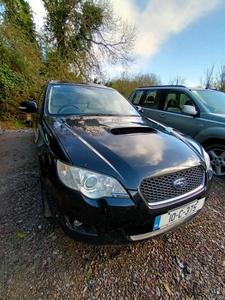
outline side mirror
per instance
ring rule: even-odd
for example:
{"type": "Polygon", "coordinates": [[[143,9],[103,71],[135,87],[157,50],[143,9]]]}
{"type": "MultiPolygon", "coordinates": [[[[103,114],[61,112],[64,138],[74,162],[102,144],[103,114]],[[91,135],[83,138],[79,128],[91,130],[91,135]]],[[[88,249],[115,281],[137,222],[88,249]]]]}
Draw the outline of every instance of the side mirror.
{"type": "Polygon", "coordinates": [[[143,110],[141,106],[135,106],[139,113],[143,113],[143,110]]]}
{"type": "Polygon", "coordinates": [[[19,106],[19,110],[26,113],[34,113],[38,111],[38,107],[36,103],[32,101],[23,101],[25,102],[21,102],[19,106]]]}
{"type": "Polygon", "coordinates": [[[181,108],[182,113],[188,114],[189,115],[193,115],[193,116],[197,115],[197,112],[194,106],[190,105],[183,105],[182,110],[181,108]]]}

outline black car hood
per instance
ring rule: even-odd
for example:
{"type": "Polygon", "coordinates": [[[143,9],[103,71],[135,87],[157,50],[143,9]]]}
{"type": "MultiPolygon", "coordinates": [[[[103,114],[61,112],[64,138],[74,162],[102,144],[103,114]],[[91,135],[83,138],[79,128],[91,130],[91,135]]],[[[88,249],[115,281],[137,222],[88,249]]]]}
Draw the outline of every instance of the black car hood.
{"type": "Polygon", "coordinates": [[[181,139],[177,138],[169,131],[162,127],[158,124],[141,117],[93,116],[75,116],[66,118],[48,118],[48,123],[64,148],[72,164],[108,174],[117,178],[128,188],[132,189],[136,189],[141,179],[153,175],[167,173],[198,165],[200,164],[200,156],[188,146],[181,139]]]}

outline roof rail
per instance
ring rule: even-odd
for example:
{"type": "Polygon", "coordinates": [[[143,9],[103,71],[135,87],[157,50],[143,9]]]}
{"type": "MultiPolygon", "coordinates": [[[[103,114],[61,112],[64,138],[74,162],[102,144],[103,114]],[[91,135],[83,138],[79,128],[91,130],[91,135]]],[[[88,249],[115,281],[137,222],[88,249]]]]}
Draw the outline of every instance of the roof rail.
{"type": "Polygon", "coordinates": [[[157,85],[155,86],[140,86],[137,88],[144,88],[147,87],[145,88],[152,87],[182,87],[186,88],[186,86],[182,85],[157,85]]]}

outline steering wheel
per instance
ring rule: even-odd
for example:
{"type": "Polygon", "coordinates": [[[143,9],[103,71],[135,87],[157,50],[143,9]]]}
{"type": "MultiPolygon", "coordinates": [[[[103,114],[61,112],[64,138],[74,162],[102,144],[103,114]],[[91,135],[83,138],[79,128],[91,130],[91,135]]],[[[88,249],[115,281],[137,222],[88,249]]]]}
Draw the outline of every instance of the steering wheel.
{"type": "Polygon", "coordinates": [[[73,113],[80,112],[80,109],[77,107],[73,105],[65,105],[63,106],[59,109],[58,114],[65,113],[71,113],[71,112],[73,113]]]}

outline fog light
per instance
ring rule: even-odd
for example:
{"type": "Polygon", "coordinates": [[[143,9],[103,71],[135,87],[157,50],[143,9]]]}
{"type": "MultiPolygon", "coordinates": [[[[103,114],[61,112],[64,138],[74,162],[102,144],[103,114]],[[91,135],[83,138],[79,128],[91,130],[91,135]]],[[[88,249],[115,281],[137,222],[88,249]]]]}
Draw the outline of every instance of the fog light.
{"type": "Polygon", "coordinates": [[[82,225],[83,225],[83,223],[78,221],[79,220],[75,220],[73,224],[75,226],[73,227],[78,227],[82,225]]]}
{"type": "Polygon", "coordinates": [[[77,220],[74,221],[70,223],[72,225],[73,229],[79,233],[84,234],[92,235],[96,236],[97,234],[97,229],[96,231],[95,227],[91,226],[92,225],[85,224],[77,220]]]}

